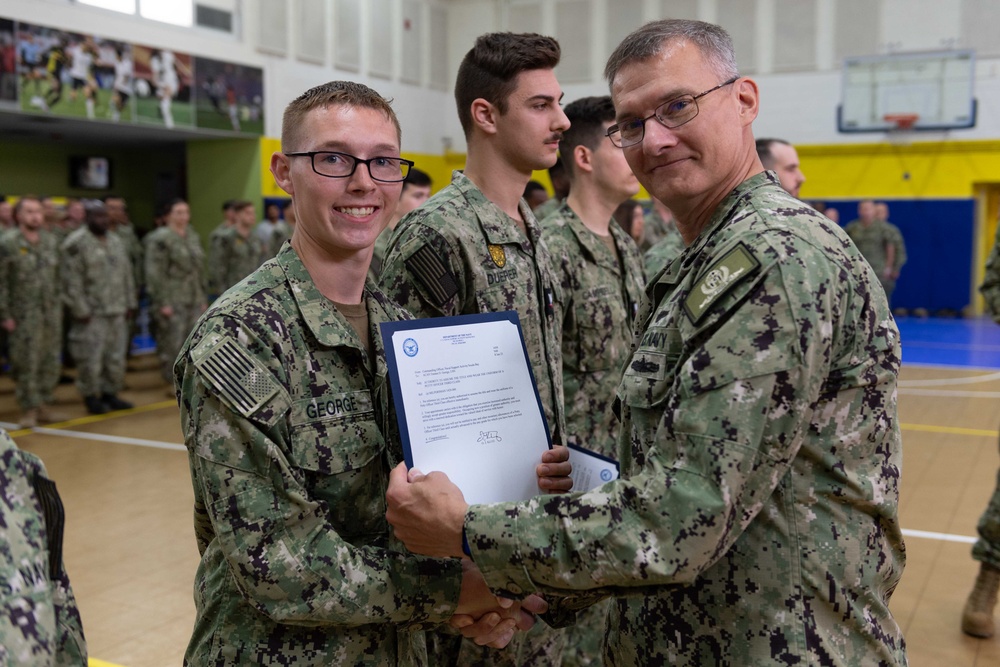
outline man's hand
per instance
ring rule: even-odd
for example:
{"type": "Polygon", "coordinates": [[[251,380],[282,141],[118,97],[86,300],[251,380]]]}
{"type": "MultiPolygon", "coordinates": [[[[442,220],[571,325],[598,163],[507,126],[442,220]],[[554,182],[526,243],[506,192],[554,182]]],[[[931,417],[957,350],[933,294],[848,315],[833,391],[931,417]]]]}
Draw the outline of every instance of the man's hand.
{"type": "Polygon", "coordinates": [[[173,308],[170,305],[160,307],[159,311],[162,316],[167,318],[171,318],[173,316],[174,312],[173,308]]]}
{"type": "Polygon", "coordinates": [[[464,636],[473,640],[479,645],[485,645],[495,648],[503,648],[510,642],[516,630],[527,631],[535,624],[534,614],[544,613],[548,607],[544,599],[536,595],[531,595],[520,603],[508,599],[494,597],[477,567],[469,559],[463,559],[463,578],[458,607],[449,624],[464,636]]]}
{"type": "Polygon", "coordinates": [[[573,485],[573,481],[570,475],[572,471],[572,465],[569,461],[570,451],[566,446],[558,445],[544,452],[540,463],[536,468],[536,473],[538,480],[538,486],[543,492],[552,493],[562,493],[570,491],[573,485]]]}
{"type": "Polygon", "coordinates": [[[16,321],[12,318],[6,319],[0,322],[0,326],[8,332],[13,332],[16,328],[16,321]]]}
{"type": "Polygon", "coordinates": [[[460,489],[452,483],[444,473],[436,472],[425,475],[415,468],[407,472],[405,463],[400,463],[390,474],[389,486],[386,494],[388,509],[386,516],[393,528],[396,536],[413,553],[437,557],[463,557],[462,532],[468,506],[460,489]]]}

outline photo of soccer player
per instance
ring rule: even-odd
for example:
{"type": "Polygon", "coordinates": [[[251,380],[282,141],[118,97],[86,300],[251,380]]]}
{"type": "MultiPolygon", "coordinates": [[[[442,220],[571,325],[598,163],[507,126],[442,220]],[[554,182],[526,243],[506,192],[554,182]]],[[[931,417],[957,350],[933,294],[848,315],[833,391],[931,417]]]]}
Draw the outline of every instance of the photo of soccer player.
{"type": "Polygon", "coordinates": [[[113,118],[115,73],[114,54],[121,50],[129,50],[128,44],[92,35],[84,35],[26,23],[17,23],[16,43],[20,89],[20,106],[22,110],[96,119],[113,118]]]}
{"type": "Polygon", "coordinates": [[[192,84],[194,80],[193,57],[189,54],[134,44],[132,52],[136,114],[137,121],[161,124],[168,128],[194,125],[192,84]]]}
{"type": "Polygon", "coordinates": [[[263,74],[262,69],[199,57],[195,57],[195,119],[197,127],[211,129],[220,129],[253,134],[263,134],[264,121],[263,114],[263,74]]]}

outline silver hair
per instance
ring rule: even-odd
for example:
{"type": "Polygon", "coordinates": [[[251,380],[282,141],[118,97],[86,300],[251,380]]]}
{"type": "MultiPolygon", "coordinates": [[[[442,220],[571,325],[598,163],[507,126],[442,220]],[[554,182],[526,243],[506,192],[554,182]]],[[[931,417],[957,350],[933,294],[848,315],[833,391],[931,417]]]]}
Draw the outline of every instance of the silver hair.
{"type": "Polygon", "coordinates": [[[604,73],[610,87],[621,69],[627,65],[649,59],[659,54],[666,45],[674,41],[686,40],[694,43],[723,80],[739,76],[732,40],[728,33],[719,26],[701,21],[680,19],[663,19],[648,23],[629,34],[618,46],[609,58],[604,73]]]}

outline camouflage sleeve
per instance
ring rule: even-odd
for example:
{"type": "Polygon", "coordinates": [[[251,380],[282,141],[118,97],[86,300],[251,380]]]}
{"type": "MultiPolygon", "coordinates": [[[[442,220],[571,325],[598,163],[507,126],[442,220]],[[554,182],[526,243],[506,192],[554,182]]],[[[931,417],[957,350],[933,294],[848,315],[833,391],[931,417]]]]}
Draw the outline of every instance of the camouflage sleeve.
{"type": "Polygon", "coordinates": [[[207,277],[207,290],[210,295],[219,296],[230,286],[225,283],[230,260],[228,249],[230,239],[223,233],[210,235],[209,240],[210,245],[208,254],[207,277]]]}
{"type": "Polygon", "coordinates": [[[465,283],[465,273],[458,250],[454,249],[447,239],[437,231],[419,223],[409,224],[405,218],[397,227],[384,260],[379,282],[382,291],[398,304],[418,318],[458,315],[476,310],[465,310],[467,297],[465,283]]]}
{"type": "Polygon", "coordinates": [[[893,225],[892,230],[892,242],[896,250],[893,269],[897,272],[904,266],[908,258],[904,238],[899,228],[893,225]]]}
{"type": "Polygon", "coordinates": [[[78,609],[61,559],[62,509],[55,486],[47,476],[40,460],[32,454],[20,451],[6,433],[0,430],[0,523],[3,527],[4,538],[0,544],[0,574],[5,585],[0,588],[0,664],[78,666],[87,663],[87,650],[78,609]]]}
{"type": "Polygon", "coordinates": [[[195,276],[195,294],[196,302],[203,306],[207,304],[207,293],[206,256],[200,239],[200,235],[193,228],[189,228],[188,233],[188,241],[191,245],[195,259],[193,269],[195,276]]]}
{"type": "Polygon", "coordinates": [[[850,286],[839,290],[835,272],[821,273],[830,263],[815,255],[800,262],[818,265],[788,281],[773,264],[754,279],[739,284],[719,304],[722,314],[683,336],[693,350],[675,374],[648,385],[646,378],[624,376],[621,392],[630,385],[643,387],[625,400],[635,410],[651,412],[650,423],[633,423],[631,442],[622,446],[641,462],[639,473],[583,494],[541,496],[518,504],[472,505],[465,520],[472,557],[494,590],[514,592],[538,590],[558,594],[571,590],[603,590],[613,594],[642,594],[642,587],[690,583],[729,550],[785,476],[812,421],[828,423],[832,416],[818,417],[813,410],[830,366],[831,328],[794,314],[830,313],[850,286]]]}
{"type": "Polygon", "coordinates": [[[986,262],[983,281],[978,289],[984,298],[987,311],[996,322],[1000,323],[1000,226],[998,226],[994,245],[986,262]]]}
{"type": "MultiPolygon", "coordinates": [[[[417,556],[342,537],[328,519],[333,509],[311,495],[303,477],[304,470],[289,459],[293,437],[284,418],[290,408],[290,399],[278,382],[259,378],[253,382],[258,390],[270,383],[276,391],[263,407],[247,417],[208,385],[191,352],[179,359],[174,372],[179,381],[184,425],[197,501],[196,530],[201,546],[212,540],[221,551],[228,572],[247,601],[276,622],[297,625],[332,625],[355,626],[376,623],[443,623],[455,612],[461,580],[461,562],[417,556]]],[[[241,343],[260,350],[260,340],[241,326],[241,343]]],[[[194,335],[204,340],[224,331],[217,321],[208,320],[212,328],[194,335]]],[[[384,487],[371,491],[384,495],[384,487]]]]}
{"type": "Polygon", "coordinates": [[[138,308],[138,286],[136,283],[135,272],[133,268],[129,253],[125,243],[121,243],[123,263],[122,278],[125,284],[126,294],[126,308],[131,311],[136,311],[138,308]]]}
{"type": "Polygon", "coordinates": [[[155,310],[166,305],[165,300],[166,296],[163,292],[163,282],[167,268],[169,250],[166,243],[160,237],[151,240],[146,250],[144,265],[144,277],[151,308],[155,310]]]}
{"type": "Polygon", "coordinates": [[[82,319],[90,317],[91,311],[87,297],[84,282],[84,259],[82,251],[78,244],[74,243],[64,244],[62,251],[61,274],[63,302],[69,309],[73,318],[82,319]]]}
{"type": "Polygon", "coordinates": [[[131,262],[133,277],[137,291],[144,286],[144,247],[134,230],[130,230],[129,237],[129,241],[127,245],[128,252],[131,262]]]}

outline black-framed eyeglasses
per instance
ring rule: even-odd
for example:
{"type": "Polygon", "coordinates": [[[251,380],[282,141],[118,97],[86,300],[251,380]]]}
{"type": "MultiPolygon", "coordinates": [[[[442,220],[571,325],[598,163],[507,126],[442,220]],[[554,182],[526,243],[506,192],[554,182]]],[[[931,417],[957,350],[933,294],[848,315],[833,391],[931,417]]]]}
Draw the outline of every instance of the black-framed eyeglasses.
{"type": "Polygon", "coordinates": [[[645,118],[624,121],[610,126],[606,134],[615,146],[624,148],[643,142],[646,121],[654,118],[665,127],[671,129],[681,126],[695,118],[700,111],[696,100],[737,81],[740,77],[736,76],[708,90],[696,95],[684,95],[667,101],[657,107],[651,115],[645,118]]]}
{"type": "Polygon", "coordinates": [[[345,153],[325,151],[312,151],[308,152],[283,153],[290,157],[310,157],[313,171],[321,176],[333,178],[346,178],[352,176],[359,164],[364,164],[367,168],[372,179],[383,182],[399,182],[405,180],[411,168],[415,163],[409,160],[393,157],[374,157],[367,159],[362,159],[345,153]]]}

